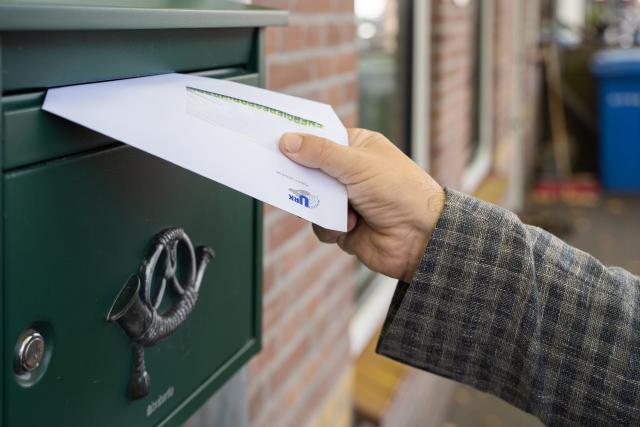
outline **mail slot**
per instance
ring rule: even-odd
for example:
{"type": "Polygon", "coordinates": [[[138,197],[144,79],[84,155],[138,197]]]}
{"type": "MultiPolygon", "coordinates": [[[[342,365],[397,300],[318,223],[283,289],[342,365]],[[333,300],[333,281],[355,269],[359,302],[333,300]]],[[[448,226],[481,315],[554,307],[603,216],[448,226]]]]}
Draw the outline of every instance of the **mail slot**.
{"type": "Polygon", "coordinates": [[[157,158],[42,111],[40,107],[47,89],[51,87],[174,72],[190,73],[258,85],[264,80],[262,48],[264,27],[286,24],[287,12],[220,1],[204,1],[185,9],[178,2],[152,1],[103,2],[99,5],[46,1],[0,1],[0,67],[2,170],[2,310],[2,377],[0,417],[3,426],[178,426],[259,350],[261,343],[261,262],[262,210],[255,200],[157,158]]]}

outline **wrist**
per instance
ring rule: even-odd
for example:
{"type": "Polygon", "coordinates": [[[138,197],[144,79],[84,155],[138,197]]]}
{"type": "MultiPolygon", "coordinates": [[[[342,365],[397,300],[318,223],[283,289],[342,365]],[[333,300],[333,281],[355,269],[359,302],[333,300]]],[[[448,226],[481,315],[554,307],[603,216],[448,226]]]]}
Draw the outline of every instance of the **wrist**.
{"type": "Polygon", "coordinates": [[[416,222],[417,228],[428,240],[431,236],[444,209],[446,196],[443,187],[436,182],[425,172],[424,187],[420,197],[421,204],[416,210],[417,218],[416,222]]]}
{"type": "Polygon", "coordinates": [[[428,176],[426,195],[422,199],[424,203],[422,207],[417,210],[419,216],[417,221],[414,236],[410,245],[409,257],[405,274],[402,280],[408,283],[412,281],[417,269],[424,254],[444,208],[446,196],[443,188],[428,176]]]}

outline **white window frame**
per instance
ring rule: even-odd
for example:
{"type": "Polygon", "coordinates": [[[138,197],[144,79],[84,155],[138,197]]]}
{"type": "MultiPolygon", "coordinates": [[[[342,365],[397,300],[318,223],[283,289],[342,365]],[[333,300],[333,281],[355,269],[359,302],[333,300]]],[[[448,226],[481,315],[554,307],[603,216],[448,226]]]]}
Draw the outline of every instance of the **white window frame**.
{"type": "Polygon", "coordinates": [[[463,175],[461,186],[461,190],[468,193],[474,192],[490,172],[493,160],[493,141],[494,83],[493,73],[494,59],[494,39],[495,5],[494,0],[478,0],[476,7],[481,6],[481,17],[480,32],[482,39],[480,45],[480,56],[481,60],[480,69],[479,111],[478,116],[479,136],[478,147],[474,157],[463,175]]]}
{"type": "MultiPolygon", "coordinates": [[[[430,121],[429,107],[430,91],[430,63],[431,1],[413,0],[413,40],[412,89],[411,134],[411,147],[412,159],[419,165],[425,169],[429,169],[429,143],[430,121]]],[[[383,322],[398,281],[377,273],[361,298],[350,323],[349,330],[351,356],[355,358],[360,356],[383,322]]]]}

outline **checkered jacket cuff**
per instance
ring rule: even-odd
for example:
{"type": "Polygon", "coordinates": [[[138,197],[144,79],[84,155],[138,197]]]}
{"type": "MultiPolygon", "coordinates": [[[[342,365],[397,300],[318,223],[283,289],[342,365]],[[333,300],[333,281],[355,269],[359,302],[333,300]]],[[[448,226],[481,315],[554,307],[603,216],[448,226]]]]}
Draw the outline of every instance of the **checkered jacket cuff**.
{"type": "Polygon", "coordinates": [[[379,353],[402,362],[489,392],[536,416],[549,425],[640,425],[640,279],[621,269],[605,267],[591,256],[570,246],[543,230],[522,224],[516,214],[447,188],[445,207],[411,284],[400,282],[394,295],[377,347],[379,353]]]}

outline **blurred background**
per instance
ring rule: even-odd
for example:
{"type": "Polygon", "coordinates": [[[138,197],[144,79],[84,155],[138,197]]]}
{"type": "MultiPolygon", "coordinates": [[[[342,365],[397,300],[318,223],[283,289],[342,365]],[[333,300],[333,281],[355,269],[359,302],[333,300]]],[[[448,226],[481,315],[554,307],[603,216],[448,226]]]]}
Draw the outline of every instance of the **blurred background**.
{"type": "MultiPolygon", "coordinates": [[[[260,4],[291,10],[290,26],[267,30],[268,88],[332,104],[347,127],[359,126],[380,131],[443,184],[516,211],[525,221],[545,228],[610,265],[618,265],[640,275],[640,31],[640,0],[259,0],[260,4]]],[[[317,243],[307,223],[266,205],[264,231],[263,351],[189,422],[188,426],[395,426],[538,426],[540,422],[492,397],[444,379],[396,363],[374,354],[374,348],[396,281],[371,272],[334,247],[317,243]]]]}

